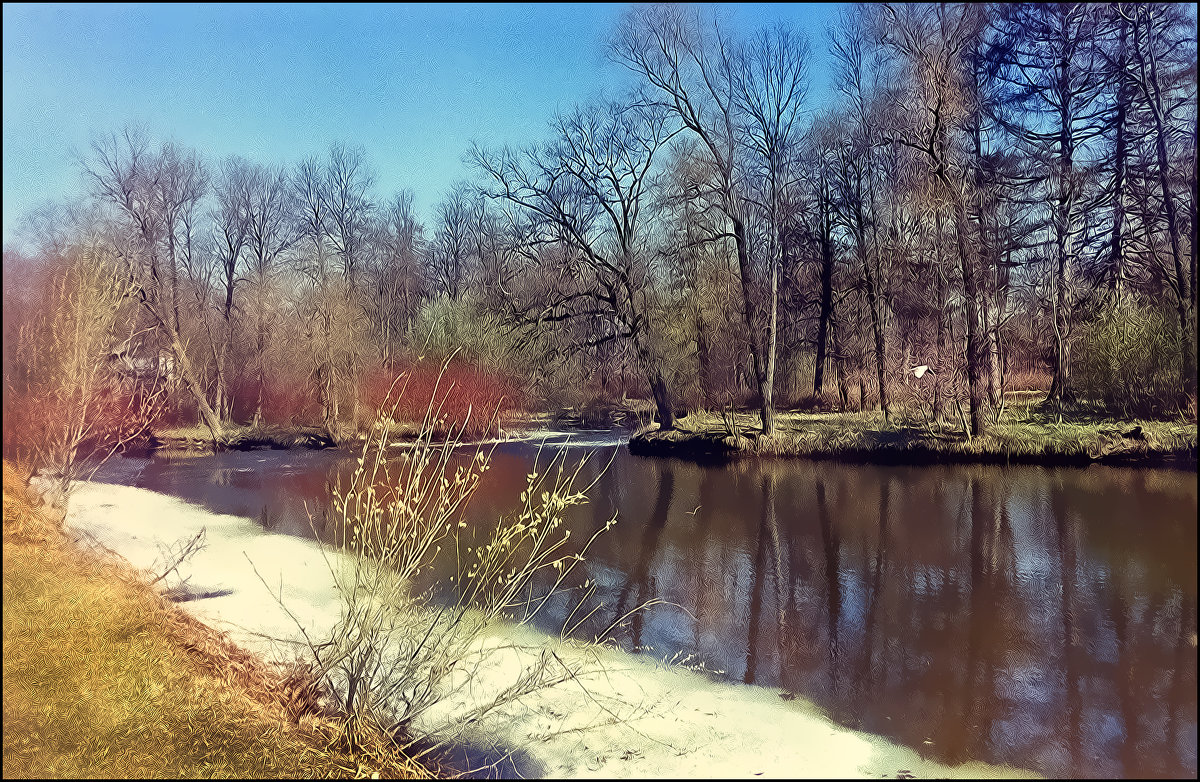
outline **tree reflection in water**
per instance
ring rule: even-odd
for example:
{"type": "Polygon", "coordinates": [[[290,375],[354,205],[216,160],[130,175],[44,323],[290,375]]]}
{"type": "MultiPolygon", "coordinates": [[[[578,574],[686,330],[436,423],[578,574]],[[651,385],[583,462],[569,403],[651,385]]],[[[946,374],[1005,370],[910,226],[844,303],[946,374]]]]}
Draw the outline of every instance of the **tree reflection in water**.
{"type": "MultiPolygon", "coordinates": [[[[659,658],[692,654],[717,676],[811,697],[843,723],[885,735],[946,761],[977,759],[1026,767],[1054,776],[1196,776],[1196,486],[1194,474],[1113,468],[878,467],[781,460],[707,467],[670,460],[640,459],[621,451],[591,493],[591,504],[569,521],[582,537],[617,512],[618,526],[598,540],[581,575],[597,585],[581,607],[564,600],[541,619],[546,630],[558,632],[570,611],[589,618],[576,632],[594,636],[640,603],[657,601],[616,629],[614,639],[628,648],[649,648],[659,658]]],[[[231,454],[150,465],[140,484],[196,501],[220,512],[267,518],[280,531],[304,535],[311,510],[320,507],[326,477],[339,469],[331,457],[309,458],[308,469],[272,470],[271,459],[298,460],[287,454],[258,454],[263,480],[243,480],[246,455],[231,454]]],[[[480,529],[515,502],[535,449],[510,444],[500,448],[476,498],[480,529]]],[[[607,453],[593,460],[589,479],[607,462],[607,453]]]]}
{"type": "Polygon", "coordinates": [[[658,598],[678,605],[655,605],[620,638],[629,646],[651,646],[661,658],[678,644],[730,678],[810,696],[847,724],[885,734],[949,762],[982,759],[1028,767],[1053,775],[1191,775],[1196,752],[1186,744],[1195,733],[1194,583],[1182,575],[1195,555],[1194,494],[1181,474],[1170,492],[1135,492],[1134,498],[1089,472],[975,467],[918,469],[772,463],[715,468],[666,461],[655,464],[656,495],[629,495],[629,504],[615,508],[638,553],[620,566],[597,549],[598,565],[621,567],[626,575],[616,606],[619,613],[637,600],[658,598]],[[1131,517],[1157,520],[1132,539],[1122,527],[1131,517]],[[1105,495],[1106,515],[1097,515],[1096,491],[1105,495]]]}

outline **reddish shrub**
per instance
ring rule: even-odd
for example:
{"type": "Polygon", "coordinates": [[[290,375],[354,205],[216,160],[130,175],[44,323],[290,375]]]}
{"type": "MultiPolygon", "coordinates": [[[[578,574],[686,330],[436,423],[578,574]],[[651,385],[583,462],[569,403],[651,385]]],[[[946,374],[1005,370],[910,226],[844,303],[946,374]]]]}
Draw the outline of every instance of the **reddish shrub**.
{"type": "Polygon", "coordinates": [[[1033,366],[1016,370],[1010,370],[1005,379],[1005,385],[1008,391],[1048,391],[1052,381],[1052,374],[1049,368],[1041,366],[1033,366]]]}
{"type": "Polygon", "coordinates": [[[31,394],[8,389],[3,395],[3,451],[5,458],[17,461],[25,461],[31,458],[38,448],[44,446],[48,421],[56,416],[57,411],[50,409],[50,403],[31,394]]]}
{"type": "MultiPolygon", "coordinates": [[[[3,444],[5,456],[20,460],[36,459],[76,437],[79,457],[95,452],[103,453],[143,438],[153,425],[160,421],[165,408],[166,394],[155,388],[138,384],[109,382],[102,387],[89,402],[84,414],[79,399],[45,398],[34,393],[11,390],[4,394],[4,428],[3,444]],[[83,421],[79,419],[81,413],[87,416],[83,421]]],[[[60,451],[50,454],[51,458],[66,456],[60,451]]]]}
{"type": "Polygon", "coordinates": [[[431,404],[435,419],[433,429],[439,434],[450,432],[468,437],[477,437],[485,434],[514,411],[522,409],[526,401],[524,391],[516,377],[455,360],[445,366],[423,361],[397,361],[389,368],[380,368],[368,373],[362,382],[360,400],[373,411],[391,411],[394,403],[395,409],[391,414],[398,422],[421,424],[431,404]]]}
{"type": "MultiPolygon", "coordinates": [[[[263,423],[270,425],[288,426],[312,424],[321,420],[320,404],[310,383],[287,378],[269,377],[262,384],[262,405],[263,423]]],[[[260,384],[256,379],[244,379],[233,387],[232,417],[238,421],[251,422],[258,403],[260,384]]]]}

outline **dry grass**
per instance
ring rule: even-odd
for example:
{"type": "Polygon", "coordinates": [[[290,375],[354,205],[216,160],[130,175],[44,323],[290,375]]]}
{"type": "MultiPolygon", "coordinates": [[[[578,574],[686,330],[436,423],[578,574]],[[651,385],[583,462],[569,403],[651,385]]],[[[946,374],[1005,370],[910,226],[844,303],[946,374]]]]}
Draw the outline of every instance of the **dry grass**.
{"type": "MultiPolygon", "coordinates": [[[[315,427],[287,426],[269,426],[252,427],[244,425],[229,425],[223,433],[221,448],[234,450],[312,448],[331,447],[333,443],[323,431],[315,427]]],[[[208,429],[202,426],[160,428],[154,432],[152,440],[155,445],[175,449],[211,451],[212,437],[208,429]]]]}
{"type": "Polygon", "coordinates": [[[5,777],[339,777],[351,776],[429,777],[429,771],[382,744],[349,753],[340,724],[326,715],[312,676],[301,668],[282,672],[239,648],[159,596],[126,568],[81,551],[28,502],[22,477],[7,461],[4,466],[3,583],[3,773],[5,777]]]}
{"type": "Polygon", "coordinates": [[[1197,448],[1197,424],[1184,420],[1115,419],[1080,411],[1059,415],[1040,411],[1037,395],[1022,394],[1013,396],[1000,419],[981,437],[969,438],[959,429],[930,427],[922,420],[897,416],[887,425],[880,413],[779,412],[775,436],[759,437],[760,423],[757,414],[698,412],[681,419],[673,431],[642,431],[630,441],[631,450],[637,453],[717,460],[753,455],[823,458],[886,463],[975,462],[1070,464],[1097,462],[1127,464],[1166,464],[1195,468],[1197,448]]]}

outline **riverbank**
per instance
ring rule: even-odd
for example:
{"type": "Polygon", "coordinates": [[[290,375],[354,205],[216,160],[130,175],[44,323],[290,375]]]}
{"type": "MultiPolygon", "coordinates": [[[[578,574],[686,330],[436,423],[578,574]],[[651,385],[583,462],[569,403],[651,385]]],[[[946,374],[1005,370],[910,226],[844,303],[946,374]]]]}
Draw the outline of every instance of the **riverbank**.
{"type": "Polygon", "coordinates": [[[672,430],[660,431],[655,424],[634,434],[629,443],[630,451],[638,455],[675,457],[699,461],[720,461],[757,456],[790,457],[888,464],[972,463],[1058,465],[1106,464],[1110,465],[1170,467],[1195,470],[1197,462],[1197,429],[1195,423],[1138,419],[1120,420],[1079,413],[1061,416],[1040,412],[1030,404],[1011,406],[983,437],[969,438],[961,430],[941,429],[896,417],[886,425],[881,413],[778,412],[775,435],[762,437],[758,415],[744,412],[728,415],[700,412],[679,419],[672,430]]]}
{"type": "MultiPolygon", "coordinates": [[[[232,425],[225,430],[219,444],[221,450],[292,449],[319,449],[335,447],[334,441],[321,429],[314,427],[293,426],[289,427],[232,425]]],[[[183,451],[213,452],[213,442],[211,432],[203,426],[163,428],[154,431],[146,441],[135,446],[133,450],[154,451],[160,449],[183,451]]]]}
{"type": "Polygon", "coordinates": [[[4,777],[326,777],[378,772],[385,776],[422,776],[429,772],[395,752],[376,746],[369,755],[339,750],[340,724],[324,716],[303,670],[275,668],[230,642],[147,586],[143,577],[120,561],[82,549],[28,500],[21,476],[6,462],[4,466],[3,569],[3,735],[4,777]]]}
{"type": "MultiPolygon", "coordinates": [[[[495,758],[511,752],[509,772],[529,776],[672,777],[687,776],[926,777],[1030,776],[1023,771],[975,763],[951,767],[921,757],[915,750],[834,724],[809,702],[778,690],[717,682],[704,674],[655,662],[651,657],[565,641],[502,625],[484,643],[509,649],[473,675],[471,688],[446,707],[452,712],[494,697],[520,672],[520,660],[549,649],[581,676],[537,693],[472,726],[464,738],[478,750],[474,757],[495,758]]],[[[124,556],[137,568],[150,569],[162,547],[205,530],[207,546],[188,561],[180,574],[190,599],[179,605],[247,649],[268,658],[288,657],[299,632],[295,619],[311,633],[329,629],[341,609],[323,553],[314,542],[267,533],[250,520],[213,514],[165,495],[123,486],[83,484],[73,497],[67,524],[81,536],[124,556]],[[279,606],[272,593],[282,592],[292,617],[279,606]]]]}
{"type": "MultiPolygon", "coordinates": [[[[468,438],[455,436],[462,445],[488,444],[529,440],[564,430],[587,432],[616,430],[630,432],[649,416],[637,416],[627,408],[606,408],[600,412],[565,408],[554,413],[529,413],[513,417],[488,434],[468,438]]],[[[267,426],[231,425],[224,431],[217,450],[249,451],[254,450],[319,450],[329,448],[362,446],[366,435],[345,433],[336,444],[323,429],[309,426],[267,426]]],[[[160,450],[183,452],[212,453],[214,449],[211,433],[203,426],[160,428],[144,441],[127,448],[129,454],[147,454],[160,450]]],[[[397,423],[391,428],[390,437],[397,444],[416,442],[420,436],[419,423],[397,423]]],[[[436,443],[446,437],[448,432],[435,432],[432,439],[436,443]]]]}

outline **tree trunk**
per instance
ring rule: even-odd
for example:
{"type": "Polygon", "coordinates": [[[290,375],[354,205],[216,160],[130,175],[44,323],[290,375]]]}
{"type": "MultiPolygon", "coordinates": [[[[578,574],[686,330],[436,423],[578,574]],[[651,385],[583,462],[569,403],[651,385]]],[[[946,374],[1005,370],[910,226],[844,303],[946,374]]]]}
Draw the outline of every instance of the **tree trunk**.
{"type": "Polygon", "coordinates": [[[1116,306],[1120,308],[1124,286],[1124,270],[1123,237],[1125,210],[1124,204],[1125,192],[1125,174],[1127,153],[1126,126],[1126,104],[1127,98],[1125,69],[1126,65],[1126,25],[1121,18],[1119,37],[1118,60],[1118,88],[1116,104],[1113,203],[1114,216],[1109,255],[1109,285],[1114,295],[1116,306]]]}
{"type": "Polygon", "coordinates": [[[711,389],[711,360],[709,340],[702,315],[698,307],[695,316],[695,323],[697,343],[698,381],[700,396],[700,403],[702,407],[708,408],[712,400],[711,389]]]}
{"type": "Polygon", "coordinates": [[[266,338],[265,327],[260,313],[258,327],[256,373],[258,383],[256,405],[251,426],[257,428],[263,424],[263,404],[265,384],[265,371],[263,357],[265,350],[265,342],[266,338]]]}
{"type": "Polygon", "coordinates": [[[988,358],[989,377],[988,381],[989,401],[994,410],[999,408],[1003,400],[1003,379],[1001,365],[1001,351],[998,325],[991,318],[987,330],[988,340],[987,348],[988,358]]]}
{"type": "MultiPolygon", "coordinates": [[[[944,365],[947,348],[946,321],[947,317],[946,304],[945,277],[942,253],[942,216],[939,209],[935,214],[935,244],[937,281],[936,285],[937,307],[937,319],[936,330],[937,370],[941,371],[944,365]]],[[[942,393],[942,379],[935,374],[934,381],[932,407],[932,417],[935,422],[940,422],[944,414],[944,399],[942,393]]]]}
{"type": "MultiPolygon", "coordinates": [[[[862,206],[860,202],[856,207],[855,216],[857,223],[855,234],[859,258],[862,265],[873,338],[880,408],[883,413],[885,424],[890,418],[890,410],[886,382],[886,346],[880,309],[880,288],[881,282],[876,273],[877,269],[872,267],[866,236],[867,227],[865,218],[862,213],[862,206]]],[[[870,188],[872,203],[874,202],[874,189],[870,188]]],[[[859,192],[862,192],[861,181],[861,174],[859,174],[859,192]]],[[[874,252],[879,253],[877,241],[874,252]]]]}
{"type": "Polygon", "coordinates": [[[773,395],[775,380],[777,345],[778,301],[778,280],[780,264],[774,259],[772,263],[770,290],[770,309],[768,323],[765,376],[760,384],[761,404],[762,434],[766,436],[773,435],[775,428],[775,408],[773,395]]]}
{"type": "Polygon", "coordinates": [[[997,333],[997,327],[990,303],[992,297],[984,293],[984,300],[981,304],[982,327],[985,344],[983,349],[986,357],[986,387],[989,406],[993,409],[999,408],[1000,402],[1000,388],[999,353],[997,333]]]}
{"type": "Polygon", "coordinates": [[[669,430],[674,428],[675,422],[673,404],[660,370],[656,368],[651,372],[650,385],[656,406],[657,414],[660,424],[660,430],[669,430]]]}
{"type": "Polygon", "coordinates": [[[337,420],[336,400],[334,399],[331,367],[328,362],[322,362],[317,369],[317,378],[322,414],[322,426],[330,440],[336,444],[339,443],[337,420]]]}
{"type": "MultiPolygon", "coordinates": [[[[742,289],[745,321],[747,325],[753,371],[759,395],[762,430],[763,435],[770,436],[774,430],[774,414],[771,390],[768,386],[766,361],[758,330],[757,308],[753,305],[752,280],[748,244],[744,225],[740,219],[731,216],[742,289]]],[[[772,328],[771,340],[773,347],[774,337],[772,328]]],[[[770,369],[773,374],[773,356],[770,369]]]]}
{"type": "Polygon", "coordinates": [[[823,221],[820,243],[822,267],[820,281],[821,286],[820,311],[817,338],[813,394],[819,397],[824,393],[824,369],[826,361],[826,346],[833,306],[832,289],[833,263],[833,249],[827,221],[823,221]]]}
{"type": "MultiPolygon", "coordinates": [[[[1149,55],[1150,68],[1146,86],[1155,129],[1155,143],[1158,165],[1158,177],[1162,194],[1175,274],[1176,309],[1181,334],[1182,370],[1182,387],[1188,395],[1196,393],[1197,375],[1196,355],[1194,345],[1195,337],[1188,315],[1192,286],[1188,281],[1183,265],[1179,243],[1177,210],[1169,185],[1169,172],[1166,142],[1166,134],[1157,75],[1157,60],[1151,45],[1149,55]]],[[[1195,245],[1195,235],[1191,242],[1195,245]]]]}
{"type": "Polygon", "coordinates": [[[224,329],[223,338],[218,367],[218,385],[220,400],[217,411],[223,420],[232,421],[232,396],[229,390],[228,375],[228,361],[232,352],[233,338],[233,327],[232,314],[235,280],[227,278],[226,294],[222,312],[224,329]]]}
{"type": "Polygon", "coordinates": [[[209,404],[184,348],[179,335],[168,323],[156,315],[160,328],[168,338],[173,356],[181,380],[188,391],[195,399],[200,417],[210,431],[214,447],[219,445],[223,437],[223,427],[220,419],[209,404]]]}
{"type": "Polygon", "coordinates": [[[661,430],[669,430],[674,428],[675,422],[673,400],[662,375],[661,362],[654,359],[650,353],[638,331],[634,331],[633,339],[634,347],[640,365],[650,387],[653,398],[655,402],[657,415],[661,430]]]}
{"type": "MultiPolygon", "coordinates": [[[[324,353],[320,358],[317,373],[318,390],[322,412],[322,426],[332,442],[336,444],[340,442],[338,427],[338,413],[332,354],[331,333],[332,327],[330,314],[327,308],[329,302],[322,302],[327,309],[321,314],[324,340],[323,345],[324,353]]],[[[323,291],[327,296],[327,291],[323,291]]]]}
{"type": "Polygon", "coordinates": [[[982,435],[985,431],[985,413],[983,369],[986,360],[981,335],[979,290],[976,265],[968,250],[966,233],[968,224],[965,203],[959,192],[955,197],[957,245],[964,285],[967,338],[967,370],[969,391],[970,433],[972,437],[982,435]]]}
{"type": "Polygon", "coordinates": [[[874,284],[870,280],[871,275],[868,273],[867,295],[874,341],[876,370],[880,406],[883,413],[885,423],[890,420],[890,407],[886,379],[886,351],[885,340],[879,307],[879,298],[874,284]]]}
{"type": "Polygon", "coordinates": [[[1054,325],[1055,349],[1055,371],[1049,395],[1050,400],[1067,401],[1072,397],[1070,385],[1070,354],[1071,306],[1068,296],[1068,285],[1073,257],[1073,240],[1070,223],[1073,203],[1073,139],[1070,132],[1070,122],[1065,105],[1061,112],[1059,139],[1060,156],[1058,178],[1059,191],[1054,209],[1055,246],[1057,258],[1055,282],[1054,325]]]}
{"type": "Polygon", "coordinates": [[[865,229],[860,215],[860,223],[858,233],[858,251],[863,269],[867,300],[873,338],[876,369],[876,377],[879,389],[879,400],[885,422],[889,421],[890,414],[887,391],[885,360],[886,350],[885,341],[879,308],[879,298],[876,279],[870,263],[864,237],[865,229]]]}
{"type": "Polygon", "coordinates": [[[839,396],[841,403],[842,412],[848,411],[849,399],[849,392],[846,375],[844,358],[835,314],[831,308],[830,322],[830,338],[833,355],[833,361],[839,396]]]}

